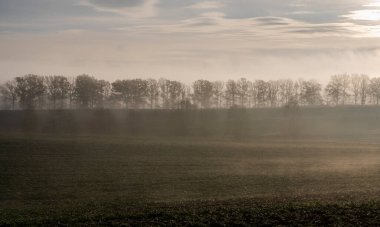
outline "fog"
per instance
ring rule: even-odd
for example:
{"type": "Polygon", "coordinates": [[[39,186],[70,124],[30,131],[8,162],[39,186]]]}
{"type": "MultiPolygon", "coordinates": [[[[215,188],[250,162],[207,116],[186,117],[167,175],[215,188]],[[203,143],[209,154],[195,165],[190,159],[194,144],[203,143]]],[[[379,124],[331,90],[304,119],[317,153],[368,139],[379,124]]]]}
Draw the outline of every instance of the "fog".
{"type": "Polygon", "coordinates": [[[286,138],[298,138],[303,139],[314,138],[318,139],[375,140],[379,136],[380,108],[367,106],[369,107],[309,107],[290,109],[285,107],[281,108],[213,110],[101,110],[54,110],[0,111],[0,130],[4,132],[18,132],[68,134],[89,134],[112,135],[117,134],[133,136],[180,137],[189,137],[230,138],[244,139],[271,138],[277,139],[286,138]]]}

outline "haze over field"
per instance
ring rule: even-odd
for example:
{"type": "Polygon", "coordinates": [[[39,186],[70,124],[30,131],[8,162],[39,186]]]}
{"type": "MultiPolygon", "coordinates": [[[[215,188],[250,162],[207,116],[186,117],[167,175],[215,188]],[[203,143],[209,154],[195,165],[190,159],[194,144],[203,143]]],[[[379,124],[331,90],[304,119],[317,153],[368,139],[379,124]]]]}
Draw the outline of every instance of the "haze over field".
{"type": "Polygon", "coordinates": [[[380,226],[380,0],[72,0],[0,0],[0,226],[380,226]]]}
{"type": "Polygon", "coordinates": [[[162,77],[189,82],[201,78],[212,80],[246,77],[250,79],[313,78],[326,82],[331,74],[342,73],[365,73],[371,76],[376,76],[380,70],[380,0],[337,0],[333,1],[273,0],[230,0],[212,1],[190,0],[50,0],[0,0],[0,80],[4,81],[28,73],[45,74],[63,74],[71,76],[87,73],[103,79],[162,77]]]}

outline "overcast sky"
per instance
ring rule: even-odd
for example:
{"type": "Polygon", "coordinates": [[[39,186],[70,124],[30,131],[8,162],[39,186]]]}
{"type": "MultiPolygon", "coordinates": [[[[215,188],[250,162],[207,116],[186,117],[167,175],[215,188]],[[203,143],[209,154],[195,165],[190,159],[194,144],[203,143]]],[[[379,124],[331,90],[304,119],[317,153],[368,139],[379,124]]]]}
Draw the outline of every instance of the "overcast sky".
{"type": "Polygon", "coordinates": [[[176,79],[186,82],[201,78],[213,80],[245,77],[251,80],[260,79],[297,78],[314,78],[324,82],[334,73],[365,73],[371,76],[380,76],[380,0],[229,0],[211,1],[189,0],[0,0],[0,80],[5,80],[28,73],[47,75],[52,74],[60,74],[71,76],[85,73],[110,80],[125,78],[147,77],[176,79]]]}

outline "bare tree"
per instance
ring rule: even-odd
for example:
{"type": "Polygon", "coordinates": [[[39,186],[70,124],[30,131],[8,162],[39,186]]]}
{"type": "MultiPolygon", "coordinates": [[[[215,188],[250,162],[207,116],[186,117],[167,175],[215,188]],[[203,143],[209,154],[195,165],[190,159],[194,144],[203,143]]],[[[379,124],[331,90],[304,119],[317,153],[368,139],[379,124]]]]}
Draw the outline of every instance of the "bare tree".
{"type": "Polygon", "coordinates": [[[245,107],[249,97],[249,83],[250,83],[246,78],[242,78],[238,80],[236,84],[237,86],[237,94],[239,98],[240,102],[240,107],[245,107]]]}
{"type": "Polygon", "coordinates": [[[268,81],[258,80],[251,82],[244,78],[237,80],[219,81],[211,82],[207,80],[197,80],[190,86],[174,80],[161,79],[157,80],[153,79],[145,80],[141,79],[125,80],[118,80],[111,84],[107,81],[97,79],[87,75],[81,75],[76,77],[54,76],[43,77],[35,75],[28,75],[16,78],[0,86],[0,94],[4,103],[3,108],[10,108],[15,109],[17,105],[24,109],[43,108],[74,108],[73,103],[82,108],[110,108],[126,106],[128,108],[165,108],[169,109],[178,108],[195,108],[194,102],[201,108],[224,107],[263,107],[267,106],[276,107],[281,105],[286,106],[296,102],[299,105],[320,105],[324,103],[328,105],[344,105],[350,103],[365,105],[366,103],[379,104],[380,100],[380,78],[370,78],[366,75],[348,74],[332,75],[329,83],[323,88],[321,84],[314,80],[272,80],[268,81]],[[46,103],[46,98],[51,101],[46,103]]]}
{"type": "Polygon", "coordinates": [[[378,105],[379,105],[380,95],[380,78],[378,77],[374,78],[373,77],[370,81],[370,92],[375,104],[378,105]]]}
{"type": "Polygon", "coordinates": [[[351,83],[350,78],[351,77],[347,74],[343,74],[338,77],[340,78],[342,85],[342,104],[344,105],[346,104],[346,100],[349,96],[348,90],[349,92],[351,83]]]}
{"type": "Polygon", "coordinates": [[[266,105],[266,103],[268,95],[268,86],[267,82],[266,82],[262,80],[258,80],[254,82],[254,85],[257,92],[256,94],[256,98],[258,106],[262,107],[266,105]]]}
{"type": "Polygon", "coordinates": [[[179,104],[179,108],[182,109],[190,109],[194,108],[194,106],[191,101],[190,99],[191,95],[191,87],[187,85],[183,84],[182,83],[181,99],[179,104]]]}
{"type": "Polygon", "coordinates": [[[351,89],[354,99],[354,104],[356,105],[360,96],[360,87],[361,79],[360,75],[356,74],[354,74],[350,76],[351,82],[351,89]]]}
{"type": "Polygon", "coordinates": [[[270,104],[271,107],[276,107],[278,101],[279,87],[279,82],[277,81],[272,81],[272,80],[267,82],[267,94],[268,100],[270,104]]]}
{"type": "Polygon", "coordinates": [[[340,103],[345,104],[345,100],[348,95],[347,93],[349,81],[349,78],[347,74],[342,74],[344,75],[335,75],[331,76],[330,82],[327,85],[325,89],[327,96],[333,101],[335,105],[339,105],[340,103]]]}
{"type": "Polygon", "coordinates": [[[112,84],[112,90],[115,96],[119,97],[120,101],[124,102],[126,108],[138,108],[142,107],[145,103],[148,95],[148,81],[140,79],[135,79],[131,80],[118,80],[113,83],[112,84]]]}
{"type": "Polygon", "coordinates": [[[111,84],[107,81],[103,80],[97,80],[97,84],[98,90],[96,101],[97,99],[97,106],[101,108],[104,108],[108,106],[108,103],[111,96],[112,90],[111,84]]]}
{"type": "Polygon", "coordinates": [[[70,88],[70,84],[67,78],[63,76],[47,76],[46,78],[45,76],[45,81],[46,85],[48,98],[50,99],[53,104],[53,108],[56,109],[57,107],[57,102],[60,102],[60,106],[62,109],[63,105],[63,101],[68,97],[69,90],[70,88]]]}
{"type": "Polygon", "coordinates": [[[44,94],[46,89],[44,82],[43,77],[35,75],[29,74],[22,77],[15,77],[16,85],[15,91],[20,100],[20,103],[23,109],[32,109],[36,108],[36,104],[41,98],[44,94]]]}
{"type": "Polygon", "coordinates": [[[295,87],[293,81],[289,79],[284,79],[286,80],[280,80],[279,83],[279,94],[282,106],[283,105],[288,105],[290,101],[294,99],[295,94],[294,87],[295,87]]]}
{"type": "Polygon", "coordinates": [[[236,100],[238,96],[238,89],[236,81],[232,80],[228,80],[226,84],[226,92],[225,90],[226,96],[226,102],[229,104],[226,104],[230,107],[235,107],[236,103],[236,100]]]}
{"type": "Polygon", "coordinates": [[[163,104],[163,108],[171,109],[175,108],[179,108],[180,106],[181,95],[184,89],[183,84],[177,81],[173,81],[165,79],[160,79],[159,82],[160,92],[163,104]]]}
{"type": "Polygon", "coordinates": [[[370,81],[368,76],[366,75],[361,75],[360,77],[360,81],[359,85],[360,89],[360,93],[361,105],[365,105],[367,100],[367,96],[369,91],[369,81],[370,81]]]}
{"type": "Polygon", "coordinates": [[[249,85],[249,107],[257,107],[257,87],[256,87],[254,82],[250,82],[249,85]]]}
{"type": "Polygon", "coordinates": [[[68,77],[69,86],[68,93],[68,106],[71,110],[74,106],[73,105],[75,102],[75,89],[76,77],[68,77]]]}
{"type": "Polygon", "coordinates": [[[164,109],[168,109],[170,105],[169,100],[169,80],[168,80],[164,78],[160,78],[158,81],[160,92],[160,94],[162,102],[162,106],[164,109]]]}
{"type": "Polygon", "coordinates": [[[209,108],[211,103],[211,99],[213,94],[213,85],[210,81],[206,80],[198,80],[193,83],[193,94],[195,102],[197,102],[203,108],[209,108]]]}
{"type": "Polygon", "coordinates": [[[159,88],[159,84],[158,84],[157,80],[153,79],[148,79],[147,82],[147,95],[149,99],[150,107],[152,109],[158,106],[158,101],[160,92],[159,88]]]}
{"type": "Polygon", "coordinates": [[[0,87],[0,92],[3,99],[4,103],[10,103],[11,109],[14,110],[16,105],[17,97],[16,87],[17,85],[15,80],[12,80],[5,83],[5,84],[0,87]]]}
{"type": "Polygon", "coordinates": [[[180,108],[180,103],[183,97],[183,94],[184,86],[181,82],[177,81],[172,81],[170,80],[168,84],[168,88],[169,98],[170,108],[174,109],[175,108],[180,108]]]}
{"type": "Polygon", "coordinates": [[[322,90],[322,85],[316,81],[314,80],[311,80],[307,81],[302,81],[300,85],[301,86],[300,101],[300,102],[305,104],[308,105],[314,105],[321,104],[322,100],[321,92],[322,90]]]}
{"type": "Polygon", "coordinates": [[[216,81],[212,83],[212,87],[213,96],[216,108],[220,108],[221,106],[223,96],[224,82],[220,81],[216,81]]]}
{"type": "Polygon", "coordinates": [[[99,81],[95,78],[87,75],[81,75],[76,77],[74,91],[75,98],[79,105],[84,108],[93,108],[97,106],[101,106],[103,101],[103,89],[105,85],[105,81],[99,81]]]}

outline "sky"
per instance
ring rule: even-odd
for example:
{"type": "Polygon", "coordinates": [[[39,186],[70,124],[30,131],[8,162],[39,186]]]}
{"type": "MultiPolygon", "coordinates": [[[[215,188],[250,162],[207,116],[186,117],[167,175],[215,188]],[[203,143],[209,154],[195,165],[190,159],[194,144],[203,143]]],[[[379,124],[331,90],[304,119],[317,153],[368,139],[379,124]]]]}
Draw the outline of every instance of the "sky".
{"type": "Polygon", "coordinates": [[[85,73],[100,78],[110,80],[136,78],[166,78],[189,82],[199,79],[220,80],[246,78],[251,80],[262,79],[267,80],[289,78],[317,79],[321,82],[327,81],[331,75],[342,73],[363,73],[373,76],[380,76],[380,0],[221,0],[217,1],[185,0],[0,0],[0,82],[29,73],[44,75],[60,75],[73,76],[85,73]]]}

